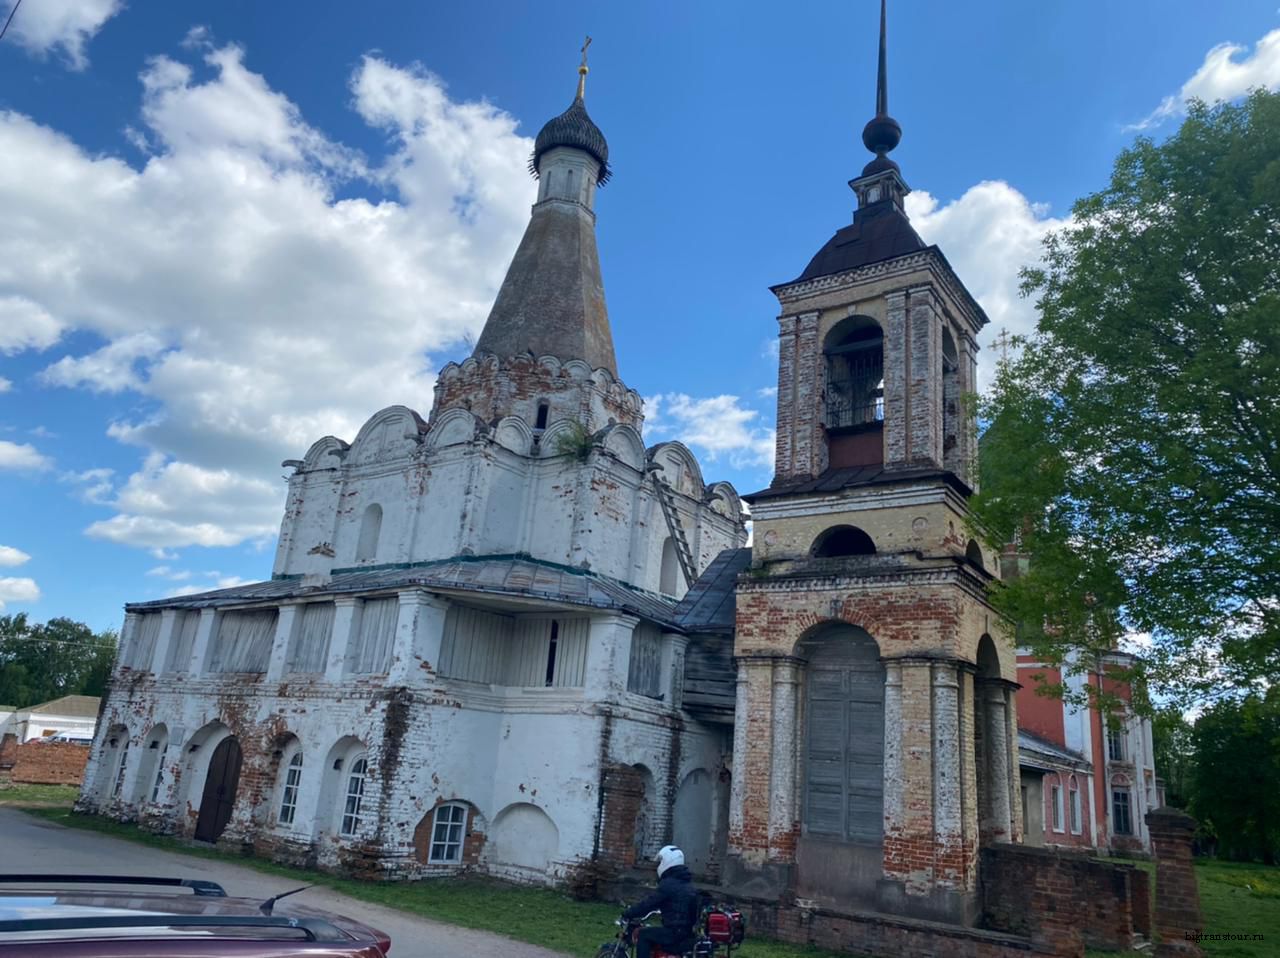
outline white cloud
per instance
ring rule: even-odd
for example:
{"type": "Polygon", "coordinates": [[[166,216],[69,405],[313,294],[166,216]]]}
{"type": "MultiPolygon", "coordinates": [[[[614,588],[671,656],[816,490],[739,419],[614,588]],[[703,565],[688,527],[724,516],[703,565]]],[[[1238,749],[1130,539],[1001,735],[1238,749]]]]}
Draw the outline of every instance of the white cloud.
{"type": "Polygon", "coordinates": [[[1035,329],[1036,315],[1033,302],[1019,295],[1019,268],[1040,262],[1042,240],[1049,231],[1066,225],[1068,220],[1049,217],[1045,206],[1033,203],[1009,184],[1001,181],[985,181],[970,188],[958,199],[943,206],[928,192],[918,191],[909,194],[905,205],[913,225],[925,241],[941,246],[962,282],[981,304],[990,321],[980,336],[979,388],[985,388],[997,357],[993,345],[1004,329],[1012,335],[1027,335],[1035,329]]]}
{"type": "Polygon", "coordinates": [[[227,546],[270,537],[278,531],[280,521],[278,488],[272,482],[225,469],[211,470],[188,463],[166,459],[162,454],[153,453],[140,471],[130,476],[110,502],[119,514],[91,524],[85,532],[92,537],[152,548],[193,545],[227,546]]]}
{"type": "MultiPolygon", "coordinates": [[[[139,169],[111,156],[86,152],[64,135],[16,113],[0,113],[0,207],[6,210],[6,229],[0,233],[0,350],[45,349],[72,330],[98,337],[91,351],[52,357],[42,374],[46,385],[137,394],[147,401],[107,428],[109,437],[140,448],[145,463],[112,500],[118,514],[90,526],[89,534],[160,551],[186,545],[231,545],[275,534],[284,500],[278,465],[328,433],[350,438],[382,406],[403,402],[427,411],[438,355],[479,330],[526,221],[535,186],[524,168],[532,143],[517,133],[515,119],[488,104],[453,102],[439,80],[418,67],[403,68],[368,56],[350,77],[353,109],[387,137],[388,158],[371,162],[307,124],[296,106],[245,65],[242,49],[210,46],[206,31],[191,43],[212,70],[200,81],[190,66],[165,56],[151,59],[141,74],[143,134],[152,151],[139,169]],[[338,185],[360,187],[365,179],[380,198],[334,198],[338,185]]],[[[99,482],[93,495],[101,502],[112,494],[99,482]]]]}
{"type": "Polygon", "coordinates": [[[33,602],[39,599],[41,594],[38,586],[34,579],[28,578],[0,577],[0,610],[3,610],[8,602],[33,602]]]}
{"type": "Polygon", "coordinates": [[[174,581],[185,581],[191,578],[192,574],[189,570],[176,570],[166,565],[162,565],[149,570],[144,574],[149,577],[159,577],[174,581]]]}
{"type": "Polygon", "coordinates": [[[163,348],[161,341],[147,331],[125,336],[88,355],[80,357],[66,356],[43,370],[40,378],[47,384],[72,387],[85,386],[96,392],[114,393],[129,389],[142,389],[143,383],[138,372],[139,361],[155,358],[163,348]]]}
{"type": "Polygon", "coordinates": [[[19,444],[4,440],[0,440],[0,470],[35,471],[42,471],[51,468],[53,464],[52,460],[39,452],[31,444],[19,444]]]}
{"type": "Polygon", "coordinates": [[[8,392],[12,390],[12,381],[4,377],[0,377],[0,393],[8,392]]]}
{"type": "Polygon", "coordinates": [[[114,493],[114,470],[106,468],[96,468],[77,473],[65,473],[60,477],[60,481],[75,486],[77,497],[87,503],[104,505],[109,503],[114,493]]]}
{"type": "Polygon", "coordinates": [[[1211,104],[1220,100],[1231,100],[1244,95],[1253,89],[1280,89],[1280,27],[1269,32],[1256,43],[1252,54],[1248,54],[1247,46],[1230,42],[1218,44],[1207,53],[1202,64],[1177,93],[1166,97],[1152,113],[1142,120],[1125,128],[1129,130],[1144,130],[1157,126],[1166,120],[1184,115],[1188,101],[1194,98],[1211,104]]]}
{"type": "Polygon", "coordinates": [[[165,597],[170,598],[197,594],[217,589],[226,589],[241,585],[248,584],[251,580],[244,579],[238,576],[224,576],[217,572],[206,574],[216,581],[201,585],[193,584],[179,587],[167,593],[165,597]]]}
{"type": "MultiPolygon", "coordinates": [[[[76,70],[84,69],[88,64],[84,47],[108,20],[123,8],[123,0],[27,0],[14,15],[8,35],[31,52],[43,56],[56,50],[64,56],[69,67],[76,70]]],[[[7,18],[15,3],[9,2],[3,5],[3,17],[7,18]]]]}
{"type": "Polygon", "coordinates": [[[645,398],[646,432],[652,435],[676,439],[704,454],[710,462],[717,462],[723,455],[734,468],[772,467],[775,449],[775,430],[760,424],[760,412],[741,405],[740,397],[728,395],[697,399],[682,393],[669,393],[645,398]]]}
{"type": "MultiPolygon", "coordinates": [[[[22,296],[0,295],[0,353],[14,353],[28,348],[43,349],[55,344],[63,332],[64,325],[38,304],[22,296]]],[[[47,269],[53,261],[47,261],[43,264],[33,264],[47,269]]],[[[0,113],[0,123],[5,118],[0,113]]]]}
{"type": "Polygon", "coordinates": [[[0,545],[0,566],[13,567],[21,565],[30,560],[30,555],[16,548],[10,546],[0,545]]]}

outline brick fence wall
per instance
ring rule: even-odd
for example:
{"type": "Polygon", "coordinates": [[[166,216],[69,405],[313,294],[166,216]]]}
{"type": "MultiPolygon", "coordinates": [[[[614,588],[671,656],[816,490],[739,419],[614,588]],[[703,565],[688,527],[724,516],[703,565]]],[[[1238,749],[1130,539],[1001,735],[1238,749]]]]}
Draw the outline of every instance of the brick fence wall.
{"type": "Polygon", "coordinates": [[[17,784],[81,785],[91,749],[84,746],[70,743],[51,743],[35,741],[20,745],[6,736],[0,747],[0,765],[11,764],[10,780],[17,784]]]}
{"type": "Polygon", "coordinates": [[[1079,953],[1086,947],[1107,950],[1131,950],[1136,936],[1151,939],[1150,885],[1147,873],[1131,865],[1093,860],[1087,853],[1004,844],[985,847],[981,854],[983,922],[988,928],[1025,936],[1064,955],[1079,953]]]}

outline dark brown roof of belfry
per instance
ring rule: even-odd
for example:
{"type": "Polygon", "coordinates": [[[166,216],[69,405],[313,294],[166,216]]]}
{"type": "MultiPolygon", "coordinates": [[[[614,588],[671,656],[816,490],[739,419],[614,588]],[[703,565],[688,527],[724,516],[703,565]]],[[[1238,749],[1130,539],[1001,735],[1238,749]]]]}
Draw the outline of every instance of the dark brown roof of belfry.
{"type": "Polygon", "coordinates": [[[902,482],[911,482],[922,479],[942,479],[964,494],[968,494],[973,490],[951,471],[932,469],[886,469],[880,465],[829,468],[817,477],[802,476],[774,484],[765,489],[742,497],[747,503],[796,494],[818,494],[838,492],[843,489],[859,486],[880,485],[902,482]]]}
{"type": "Polygon", "coordinates": [[[802,274],[793,283],[833,274],[926,249],[926,245],[917,234],[903,211],[893,202],[885,200],[857,210],[852,224],[839,230],[812,259],[802,274]]]}

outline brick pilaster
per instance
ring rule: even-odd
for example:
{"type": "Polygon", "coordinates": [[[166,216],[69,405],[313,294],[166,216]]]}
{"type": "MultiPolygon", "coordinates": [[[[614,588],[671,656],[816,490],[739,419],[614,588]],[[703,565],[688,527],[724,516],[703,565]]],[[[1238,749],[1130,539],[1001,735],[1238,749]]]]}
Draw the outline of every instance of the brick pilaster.
{"type": "Polygon", "coordinates": [[[1196,828],[1196,819],[1176,809],[1165,807],[1148,812],[1145,818],[1151,838],[1156,864],[1155,926],[1160,939],[1155,950],[1156,958],[1199,958],[1203,953],[1197,944],[1187,938],[1188,933],[1199,933],[1204,930],[1191,849],[1192,838],[1196,828]]]}

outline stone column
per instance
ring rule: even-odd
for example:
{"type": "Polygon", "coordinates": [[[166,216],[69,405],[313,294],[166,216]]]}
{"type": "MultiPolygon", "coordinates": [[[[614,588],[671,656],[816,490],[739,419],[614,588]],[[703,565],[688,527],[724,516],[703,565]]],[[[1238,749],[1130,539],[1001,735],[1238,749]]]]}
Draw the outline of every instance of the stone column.
{"type": "Polygon", "coordinates": [[[767,857],[771,800],[773,696],[771,655],[738,658],[738,708],[735,715],[735,744],[733,778],[733,805],[731,817],[730,850],[741,857],[744,863],[760,867],[767,857]]]}
{"type": "Polygon", "coordinates": [[[297,604],[286,604],[279,607],[275,634],[264,682],[275,683],[281,681],[285,673],[289,651],[295,637],[294,633],[298,625],[298,613],[301,607],[297,604]]]}
{"type": "Polygon", "coordinates": [[[792,475],[794,471],[793,454],[795,423],[795,398],[794,381],[796,365],[796,316],[779,316],[779,352],[777,401],[775,474],[781,477],[792,475]]]}
{"type": "Polygon", "coordinates": [[[910,863],[905,868],[908,891],[925,892],[932,884],[932,867],[921,863],[932,859],[934,838],[934,797],[931,666],[928,661],[905,661],[902,670],[902,755],[905,820],[904,839],[908,845],[906,856],[910,863]]]}
{"type": "Polygon", "coordinates": [[[1176,809],[1164,807],[1147,813],[1145,819],[1151,838],[1156,862],[1155,927],[1160,940],[1155,949],[1155,958],[1199,958],[1203,953],[1198,944],[1187,937],[1203,932],[1203,924],[1191,850],[1192,839],[1196,828],[1196,819],[1176,809]]]}
{"type": "Polygon", "coordinates": [[[907,387],[908,365],[906,304],[906,292],[898,291],[885,296],[887,308],[884,330],[884,443],[886,467],[903,467],[907,464],[908,436],[908,418],[911,402],[907,387]]]}
{"type": "Polygon", "coordinates": [[[966,887],[963,837],[963,784],[961,774],[961,732],[958,671],[955,662],[939,662],[932,666],[933,706],[933,735],[935,880],[938,884],[956,888],[966,887]]]}
{"type": "Polygon", "coordinates": [[[1010,804],[1010,842],[1022,842],[1024,833],[1021,802],[1021,781],[1018,757],[1017,736],[1016,684],[1006,682],[1004,690],[1006,722],[1005,750],[1008,757],[1008,792],[1010,804]]]}
{"type": "MultiPolygon", "coordinates": [[[[191,659],[184,670],[191,676],[202,676],[208,669],[210,650],[216,624],[217,612],[212,607],[200,609],[200,616],[192,646],[191,659]]],[[[175,663],[175,670],[178,670],[178,663],[175,663]]]]}
{"type": "Polygon", "coordinates": [[[792,863],[795,858],[795,845],[798,834],[796,775],[796,754],[798,742],[797,721],[797,695],[798,675],[797,662],[792,659],[777,659],[773,664],[772,689],[771,798],[769,806],[769,856],[770,860],[792,863]]]}
{"type": "Polygon", "coordinates": [[[826,445],[820,440],[821,404],[820,366],[822,361],[820,345],[818,341],[818,311],[797,316],[796,352],[794,381],[795,407],[793,458],[793,472],[797,475],[816,476],[826,467],[826,445]]]}
{"type": "Polygon", "coordinates": [[[892,660],[885,663],[886,675],[884,709],[884,753],[883,758],[884,790],[883,794],[885,850],[885,867],[888,874],[891,849],[894,843],[902,837],[906,824],[904,801],[902,745],[902,664],[892,660]]]}
{"type": "Polygon", "coordinates": [[[139,636],[140,614],[135,612],[127,612],[120,634],[116,664],[117,670],[131,662],[135,651],[134,648],[139,636]]]}
{"type": "Polygon", "coordinates": [[[448,607],[448,603],[442,599],[418,590],[400,592],[396,635],[388,683],[392,687],[423,685],[438,665],[448,607]]]}
{"type": "Polygon", "coordinates": [[[339,683],[343,680],[348,650],[359,625],[358,606],[359,600],[351,596],[340,596],[335,598],[335,608],[329,652],[324,674],[327,682],[339,683]]]}
{"type": "Polygon", "coordinates": [[[908,428],[909,432],[908,460],[911,465],[921,467],[942,466],[942,393],[941,330],[935,294],[932,288],[927,286],[909,289],[909,335],[907,343],[908,361],[907,389],[909,397],[908,428]]]}
{"type": "Polygon", "coordinates": [[[1000,680],[985,680],[978,683],[979,693],[982,697],[983,738],[985,766],[983,772],[987,786],[985,790],[986,806],[984,813],[989,841],[1004,842],[1011,840],[1011,805],[1009,789],[1010,776],[1005,688],[1000,680]]]}
{"type": "Polygon", "coordinates": [[[975,675],[971,665],[961,664],[958,670],[960,721],[962,804],[961,821],[966,860],[966,887],[976,887],[979,838],[979,809],[977,780],[978,772],[975,729],[976,725],[975,702],[975,675]]]}
{"type": "Polygon", "coordinates": [[[632,634],[639,621],[636,617],[618,614],[593,617],[590,626],[584,674],[584,700],[618,702],[625,691],[628,677],[632,634]]]}

